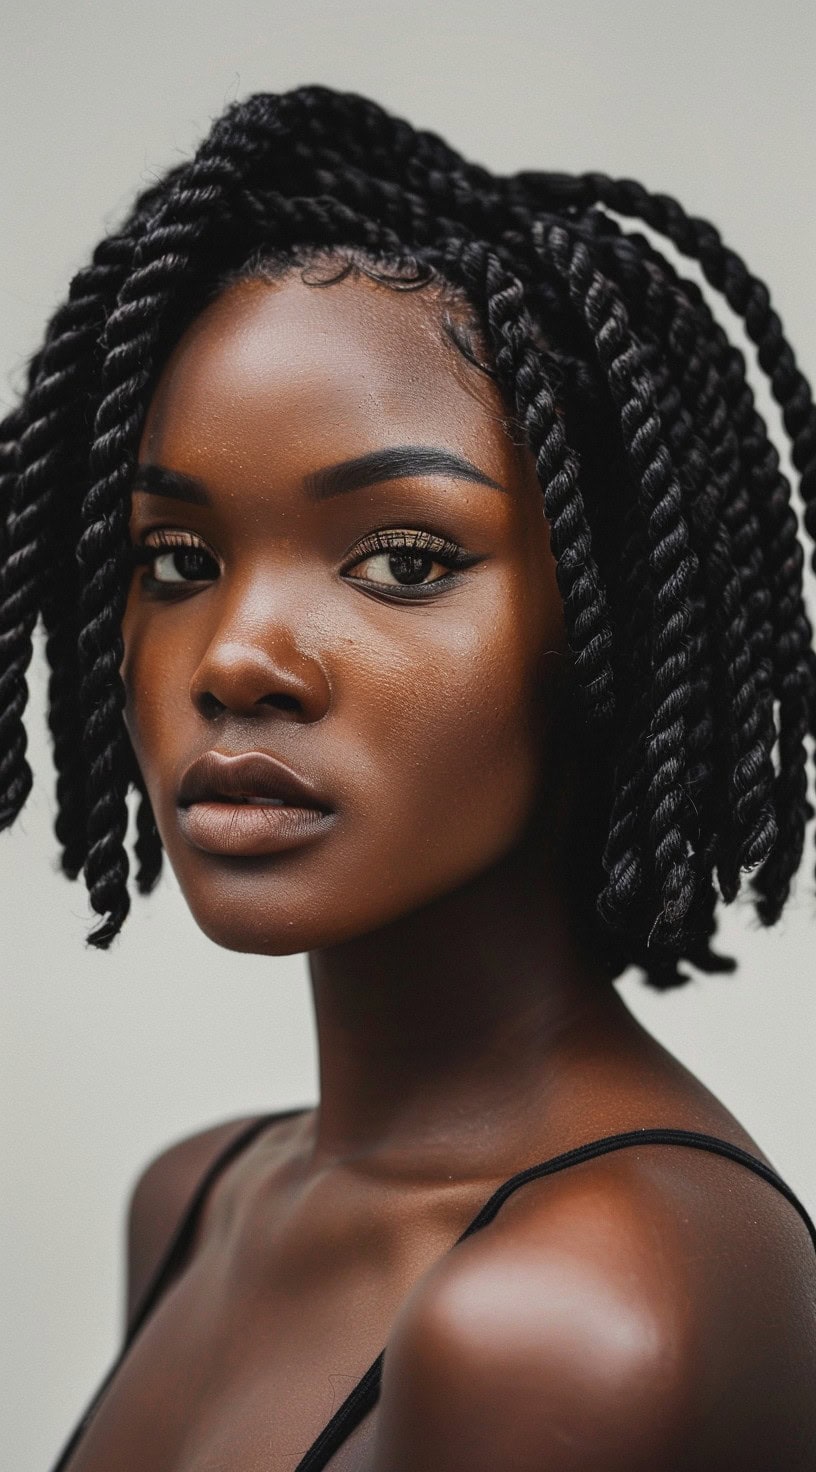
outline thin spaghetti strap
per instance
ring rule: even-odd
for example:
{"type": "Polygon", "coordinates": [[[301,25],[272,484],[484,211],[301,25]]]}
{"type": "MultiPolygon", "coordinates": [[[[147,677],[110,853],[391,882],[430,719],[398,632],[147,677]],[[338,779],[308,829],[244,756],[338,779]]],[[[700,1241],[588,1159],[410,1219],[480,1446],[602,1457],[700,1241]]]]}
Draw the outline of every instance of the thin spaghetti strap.
{"type": "Polygon", "coordinates": [[[261,1116],[241,1130],[218,1152],[201,1178],[157,1267],[150,1280],[137,1313],[129,1326],[119,1353],[62,1451],[51,1472],[62,1472],[75,1448],[83,1435],[134,1341],[181,1262],[192,1241],[203,1205],[216,1179],[231,1161],[259,1135],[274,1123],[304,1111],[291,1110],[261,1116]]]}
{"type": "Polygon", "coordinates": [[[128,1349],[155,1306],[191,1244],[203,1205],[215,1181],[229,1164],[260,1134],[273,1123],[300,1111],[288,1111],[283,1114],[266,1114],[252,1121],[240,1131],[217,1153],[200,1180],[150,1280],[138,1310],[126,1332],[123,1349],[128,1349]]]}
{"type": "Polygon", "coordinates": [[[709,1134],[676,1128],[646,1128],[615,1134],[584,1144],[546,1161],[522,1170],[498,1187],[457,1241],[461,1241],[493,1219],[503,1203],[514,1191],[531,1180],[616,1149],[632,1145],[656,1143],[685,1145],[727,1156],[744,1165],[779,1190],[801,1215],[816,1249],[816,1225],[793,1191],[774,1169],[740,1147],[709,1134]]]}
{"type": "MultiPolygon", "coordinates": [[[[514,1191],[533,1180],[620,1148],[648,1144],[685,1145],[726,1156],[745,1166],[777,1189],[795,1208],[804,1222],[816,1250],[816,1225],[787,1183],[770,1167],[742,1148],[710,1134],[675,1128],[644,1128],[610,1135],[584,1144],[517,1172],[496,1189],[456,1240],[454,1247],[493,1220],[503,1204],[514,1191]]],[[[293,1472],[319,1472],[378,1400],[385,1349],[371,1364],[298,1463],[293,1472]]]]}

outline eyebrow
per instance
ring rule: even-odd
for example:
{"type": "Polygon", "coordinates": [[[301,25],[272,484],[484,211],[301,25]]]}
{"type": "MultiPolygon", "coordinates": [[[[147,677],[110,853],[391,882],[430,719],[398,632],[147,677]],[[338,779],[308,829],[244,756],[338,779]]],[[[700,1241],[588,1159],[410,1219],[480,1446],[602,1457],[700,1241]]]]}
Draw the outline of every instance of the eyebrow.
{"type": "Polygon", "coordinates": [[[193,477],[155,464],[139,464],[136,470],[132,488],[134,492],[143,492],[152,496],[163,497],[203,505],[210,505],[210,499],[202,483],[193,477]]]}
{"type": "MultiPolygon", "coordinates": [[[[438,475],[468,480],[508,493],[506,488],[464,457],[450,450],[425,445],[404,445],[375,450],[306,475],[303,485],[310,499],[320,501],[391,479],[438,475]]],[[[132,490],[201,505],[209,505],[210,499],[202,482],[186,474],[153,464],[142,464],[137,467],[132,490]]]]}
{"type": "Polygon", "coordinates": [[[304,485],[307,492],[313,499],[321,500],[391,479],[436,475],[459,478],[487,485],[503,492],[505,488],[467,459],[453,451],[425,445],[404,445],[375,450],[313,473],[305,478],[304,485]]]}

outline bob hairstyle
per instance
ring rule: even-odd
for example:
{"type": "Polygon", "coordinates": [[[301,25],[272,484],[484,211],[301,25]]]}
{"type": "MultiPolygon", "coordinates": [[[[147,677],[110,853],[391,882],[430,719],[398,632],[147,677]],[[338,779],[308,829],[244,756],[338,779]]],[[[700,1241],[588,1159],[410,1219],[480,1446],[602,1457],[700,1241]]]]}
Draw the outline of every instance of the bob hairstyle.
{"type": "Polygon", "coordinates": [[[161,365],[186,324],[231,280],[300,270],[316,286],[361,269],[401,290],[435,286],[442,296],[441,324],[471,362],[497,380],[507,406],[506,427],[532,451],[548,518],[570,649],[570,688],[558,738],[580,753],[582,777],[563,859],[580,934],[613,976],[634,962],[658,989],[688,981],[682,959],[706,971],[733,970],[736,962],[711,951],[718,902],[733,903],[747,871],[757,914],[765,926],[778,921],[801,861],[809,816],[806,737],[816,735],[816,652],[803,598],[803,549],[789,484],[747,381],[744,356],[718,324],[700,286],[680,275],[644,234],[623,227],[632,216],[698,263],[705,280],[740,317],[781,410],[810,538],[816,540],[816,411],[765,287],[708,223],[628,179],[529,171],[498,177],[364,97],[316,85],[252,97],[225,110],[195,154],[148,190],[75,278],[28,367],[27,386],[0,433],[3,542],[0,575],[0,827],[14,822],[33,781],[25,756],[26,673],[38,618],[45,631],[62,868],[72,879],[83,871],[98,924],[88,940],[107,948],[128,914],[128,792],[136,789],[136,886],[149,892],[161,871],[161,843],[124,724],[121,623],[132,565],[128,542],[130,492],[143,420],[161,365]]]}

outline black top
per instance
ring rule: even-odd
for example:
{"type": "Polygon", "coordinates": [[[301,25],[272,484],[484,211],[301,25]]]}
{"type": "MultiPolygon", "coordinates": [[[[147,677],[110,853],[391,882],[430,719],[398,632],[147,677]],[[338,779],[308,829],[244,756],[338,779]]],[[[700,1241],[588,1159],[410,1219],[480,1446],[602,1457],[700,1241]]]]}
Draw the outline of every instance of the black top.
{"type": "MultiPolygon", "coordinates": [[[[647,1144],[685,1145],[724,1155],[742,1164],[780,1191],[798,1212],[806,1226],[816,1250],[816,1225],[792,1190],[778,1174],[752,1154],[714,1135],[672,1128],[645,1128],[610,1135],[584,1144],[513,1174],[491,1194],[453,1246],[492,1221],[507,1198],[527,1182],[623,1147],[647,1144]]],[[[63,1472],[132,1343],[181,1264],[190,1245],[208,1192],[221,1171],[268,1126],[306,1110],[292,1110],[263,1116],[238,1133],[215,1158],[203,1176],[149,1284],[137,1313],[130,1325],[121,1350],[52,1471],[63,1472]]],[[[378,1399],[384,1349],[356,1384],[298,1463],[293,1472],[320,1472],[378,1399]]]]}

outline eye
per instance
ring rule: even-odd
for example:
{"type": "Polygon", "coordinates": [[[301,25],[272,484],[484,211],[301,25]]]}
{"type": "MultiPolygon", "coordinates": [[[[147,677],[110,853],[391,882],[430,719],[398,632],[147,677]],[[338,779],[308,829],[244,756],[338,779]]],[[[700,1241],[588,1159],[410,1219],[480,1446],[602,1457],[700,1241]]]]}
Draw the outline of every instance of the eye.
{"type": "Polygon", "coordinates": [[[156,555],[153,560],[153,576],[156,582],[175,583],[193,581],[205,581],[217,575],[218,568],[207,552],[197,548],[177,548],[156,555]]]}
{"type": "Polygon", "coordinates": [[[151,570],[142,583],[150,590],[169,589],[210,582],[218,577],[220,570],[217,560],[201,542],[191,534],[179,532],[152,532],[142,545],[133,548],[133,557],[136,564],[147,564],[151,570]]]}
{"type": "Polygon", "coordinates": [[[347,564],[346,575],[352,579],[395,592],[400,596],[415,596],[439,584],[451,581],[453,570],[468,565],[473,561],[457,544],[427,531],[388,529],[378,531],[363,539],[354,550],[354,561],[347,564]]]}

